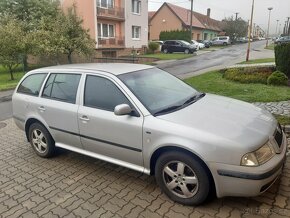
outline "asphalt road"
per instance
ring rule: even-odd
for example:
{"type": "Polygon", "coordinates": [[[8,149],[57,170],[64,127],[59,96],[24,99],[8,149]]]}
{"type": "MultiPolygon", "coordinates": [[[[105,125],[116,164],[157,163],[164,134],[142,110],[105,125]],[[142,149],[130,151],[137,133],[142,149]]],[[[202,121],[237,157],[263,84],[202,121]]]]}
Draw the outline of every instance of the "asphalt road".
{"type": "MultiPolygon", "coordinates": [[[[220,66],[226,66],[235,64],[239,59],[247,57],[246,56],[247,44],[240,44],[236,45],[230,46],[229,47],[211,52],[186,59],[173,62],[163,63],[157,66],[163,69],[180,78],[184,78],[188,76],[192,76],[199,71],[206,69],[209,69],[213,67],[220,66]]],[[[265,41],[258,41],[251,44],[251,50],[256,50],[261,48],[265,43],[265,41]]]]}
{"type": "MultiPolygon", "coordinates": [[[[225,66],[231,64],[235,64],[241,57],[245,57],[246,54],[247,44],[241,44],[239,45],[229,46],[229,47],[193,57],[191,58],[160,64],[157,66],[163,69],[178,77],[183,78],[197,74],[198,74],[198,71],[209,69],[213,67],[220,66],[225,66]]],[[[12,117],[12,105],[10,99],[6,99],[3,101],[0,100],[0,121],[12,117]]],[[[265,41],[260,41],[252,43],[251,50],[255,50],[261,48],[265,41]]]]}

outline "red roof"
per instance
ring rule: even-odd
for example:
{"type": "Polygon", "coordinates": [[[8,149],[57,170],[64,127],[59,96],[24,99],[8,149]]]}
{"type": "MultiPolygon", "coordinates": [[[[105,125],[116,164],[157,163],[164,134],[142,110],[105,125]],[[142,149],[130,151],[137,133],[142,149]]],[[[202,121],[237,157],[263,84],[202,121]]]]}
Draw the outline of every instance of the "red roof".
{"type": "MultiPolygon", "coordinates": [[[[212,30],[217,31],[222,31],[220,27],[220,23],[222,22],[213,19],[205,15],[195,12],[193,12],[192,21],[192,25],[195,27],[199,28],[212,30]]],[[[190,19],[191,11],[185,8],[183,8],[179,6],[174,5],[170,3],[165,3],[186,26],[190,26],[190,19]]],[[[152,17],[154,14],[151,16],[152,17]]]]}

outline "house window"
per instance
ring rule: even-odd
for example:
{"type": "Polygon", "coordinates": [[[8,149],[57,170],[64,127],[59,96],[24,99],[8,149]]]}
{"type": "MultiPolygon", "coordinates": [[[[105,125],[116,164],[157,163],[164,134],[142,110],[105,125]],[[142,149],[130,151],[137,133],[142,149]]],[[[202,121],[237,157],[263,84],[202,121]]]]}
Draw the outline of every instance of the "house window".
{"type": "Polygon", "coordinates": [[[98,37],[101,38],[114,38],[115,36],[115,25],[111,24],[106,24],[98,23],[98,37]]]}
{"type": "Polygon", "coordinates": [[[140,14],[141,12],[141,0],[132,0],[132,12],[136,14],[140,14]]]}
{"type": "Polygon", "coordinates": [[[97,3],[98,7],[105,8],[114,8],[114,0],[97,0],[97,3]]]}
{"type": "Polygon", "coordinates": [[[141,33],[141,27],[139,26],[132,26],[132,38],[135,39],[140,39],[141,33]]]}

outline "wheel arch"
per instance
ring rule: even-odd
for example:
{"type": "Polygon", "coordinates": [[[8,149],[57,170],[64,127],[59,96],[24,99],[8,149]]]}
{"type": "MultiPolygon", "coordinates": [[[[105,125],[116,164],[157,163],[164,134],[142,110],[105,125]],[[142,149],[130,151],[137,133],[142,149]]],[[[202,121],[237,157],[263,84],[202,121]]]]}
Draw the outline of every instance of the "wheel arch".
{"type": "MultiPolygon", "coordinates": [[[[45,122],[43,122],[39,119],[32,117],[28,119],[27,120],[25,123],[25,131],[26,137],[28,142],[30,142],[29,137],[29,130],[30,126],[34,123],[38,123],[44,126],[51,136],[52,136],[49,130],[48,131],[48,126],[43,123],[45,122]]],[[[53,140],[53,137],[52,138],[53,140]]]]}
{"type": "Polygon", "coordinates": [[[154,175],[155,173],[155,166],[158,158],[164,153],[174,151],[182,152],[187,154],[198,160],[202,165],[206,171],[209,176],[211,185],[213,189],[212,192],[215,193],[216,193],[216,187],[214,178],[208,166],[203,159],[196,154],[191,151],[184,148],[172,145],[173,146],[167,146],[161,147],[154,151],[150,159],[150,175],[154,175]]]}

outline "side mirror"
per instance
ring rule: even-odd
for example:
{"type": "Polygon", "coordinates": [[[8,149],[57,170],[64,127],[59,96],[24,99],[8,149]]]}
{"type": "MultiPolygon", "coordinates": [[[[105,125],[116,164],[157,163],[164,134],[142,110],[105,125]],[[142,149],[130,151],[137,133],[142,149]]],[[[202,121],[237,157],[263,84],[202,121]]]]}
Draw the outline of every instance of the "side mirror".
{"type": "Polygon", "coordinates": [[[121,105],[117,105],[114,109],[114,114],[118,116],[127,115],[129,115],[132,111],[131,107],[127,104],[119,104],[121,105]]]}

